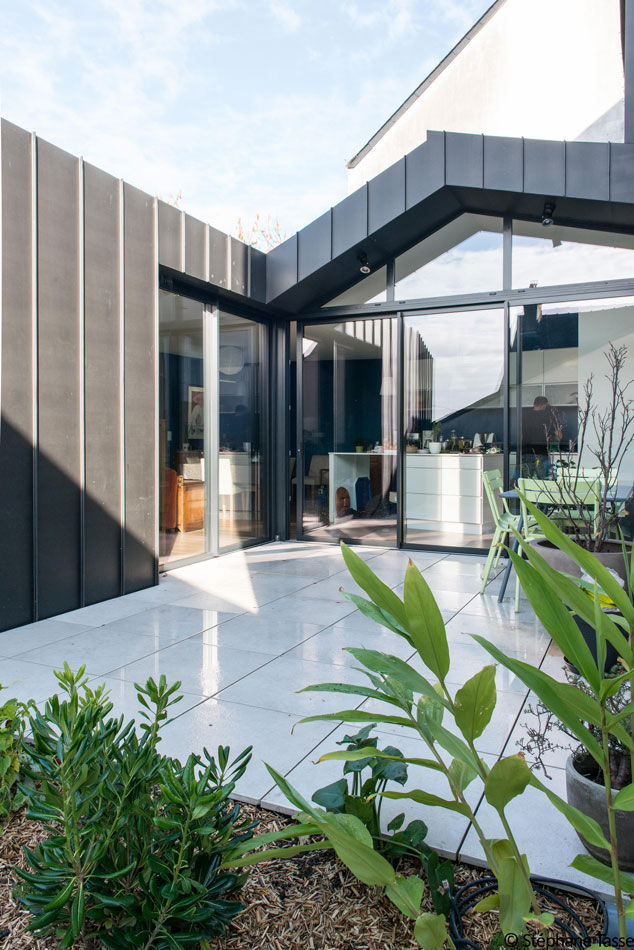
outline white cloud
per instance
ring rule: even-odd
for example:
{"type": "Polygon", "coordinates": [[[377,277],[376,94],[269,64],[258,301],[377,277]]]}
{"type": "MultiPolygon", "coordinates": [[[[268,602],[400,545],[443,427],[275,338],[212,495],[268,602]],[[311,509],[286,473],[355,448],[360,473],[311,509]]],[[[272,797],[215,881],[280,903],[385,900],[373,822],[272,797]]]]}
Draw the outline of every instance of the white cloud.
{"type": "Polygon", "coordinates": [[[291,33],[297,32],[302,24],[302,20],[298,13],[291,7],[286,4],[279,2],[279,0],[274,0],[270,4],[270,11],[274,17],[286,32],[291,33]]]}

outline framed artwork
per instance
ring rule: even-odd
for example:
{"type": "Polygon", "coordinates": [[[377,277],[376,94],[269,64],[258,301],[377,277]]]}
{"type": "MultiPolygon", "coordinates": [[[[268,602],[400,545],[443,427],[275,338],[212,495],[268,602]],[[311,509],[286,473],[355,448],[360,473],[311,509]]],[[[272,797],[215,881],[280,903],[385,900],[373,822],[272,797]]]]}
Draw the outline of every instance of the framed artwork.
{"type": "Polygon", "coordinates": [[[188,405],[187,430],[188,440],[197,439],[202,440],[204,437],[204,388],[199,386],[188,386],[188,405]]]}

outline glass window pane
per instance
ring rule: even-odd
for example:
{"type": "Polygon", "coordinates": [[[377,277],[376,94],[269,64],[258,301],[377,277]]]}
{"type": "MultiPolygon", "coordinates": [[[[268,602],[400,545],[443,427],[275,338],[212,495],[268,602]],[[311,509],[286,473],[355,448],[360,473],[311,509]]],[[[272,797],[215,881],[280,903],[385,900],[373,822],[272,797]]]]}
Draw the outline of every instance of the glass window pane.
{"type": "MultiPolygon", "coordinates": [[[[592,419],[582,440],[579,425],[586,384],[592,376],[592,405],[597,421],[609,411],[611,396],[607,355],[610,343],[618,347],[626,347],[628,356],[623,387],[634,377],[634,298],[626,297],[601,300],[577,301],[516,307],[511,310],[511,446],[510,471],[513,478],[524,477],[552,478],[562,463],[592,470],[597,466],[598,435],[592,419]]],[[[634,445],[630,445],[620,458],[619,482],[630,486],[634,480],[634,445]]],[[[615,446],[620,426],[618,421],[613,430],[615,446]]]]}
{"type": "Polygon", "coordinates": [[[223,550],[238,543],[266,537],[263,478],[265,470],[265,429],[262,368],[264,341],[264,327],[260,324],[222,311],[219,315],[219,451],[218,468],[219,517],[219,549],[223,550]]]}
{"type": "Polygon", "coordinates": [[[396,540],[396,450],[398,399],[397,376],[397,322],[393,317],[305,327],[303,341],[303,396],[304,534],[314,539],[328,541],[344,538],[394,544],[396,540]]]}
{"type": "Polygon", "coordinates": [[[513,288],[523,288],[531,286],[549,286],[568,283],[634,278],[634,236],[575,228],[561,227],[555,224],[545,228],[541,223],[515,220],[513,224],[512,282],[513,288]]]}
{"type": "Polygon", "coordinates": [[[386,289],[387,271],[386,267],[381,267],[338,296],[329,301],[324,307],[336,307],[348,305],[361,305],[386,301],[386,289]]]}
{"type": "Polygon", "coordinates": [[[167,564],[179,559],[200,555],[209,550],[205,527],[205,491],[208,451],[208,435],[205,425],[205,398],[203,370],[203,304],[161,290],[159,301],[159,468],[160,478],[159,555],[162,563],[167,564]]]}
{"type": "Polygon", "coordinates": [[[494,527],[494,517],[488,504],[484,481],[485,473],[503,475],[504,434],[503,430],[504,314],[502,308],[479,311],[408,315],[404,322],[404,413],[406,452],[404,462],[404,537],[407,542],[484,549],[490,544],[494,527]]]}
{"type": "Polygon", "coordinates": [[[499,290],[503,285],[502,236],[503,224],[501,218],[470,214],[463,214],[397,258],[395,266],[395,300],[402,300],[499,290]]]}

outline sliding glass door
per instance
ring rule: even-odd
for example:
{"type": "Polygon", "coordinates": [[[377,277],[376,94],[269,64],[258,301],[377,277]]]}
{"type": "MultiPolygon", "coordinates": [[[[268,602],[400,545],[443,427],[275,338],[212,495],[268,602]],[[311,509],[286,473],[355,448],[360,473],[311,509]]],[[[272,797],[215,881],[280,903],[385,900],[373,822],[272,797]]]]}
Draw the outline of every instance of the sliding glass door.
{"type": "Polygon", "coordinates": [[[300,494],[298,509],[302,514],[303,535],[314,540],[336,540],[340,538],[394,546],[397,535],[397,490],[398,370],[397,320],[393,316],[331,324],[304,325],[301,347],[301,380],[302,424],[298,434],[299,451],[294,481],[300,494]]]}
{"type": "Polygon", "coordinates": [[[503,478],[505,444],[504,419],[504,308],[452,312],[408,314],[404,319],[404,376],[403,539],[407,543],[449,547],[483,549],[489,547],[494,527],[494,516],[489,506],[485,484],[488,478],[503,478]]]}
{"type": "Polygon", "coordinates": [[[266,358],[266,326],[175,294],[161,291],[159,303],[159,560],[162,567],[208,555],[214,555],[234,547],[266,539],[268,533],[266,496],[267,418],[263,364],[266,358]]]}

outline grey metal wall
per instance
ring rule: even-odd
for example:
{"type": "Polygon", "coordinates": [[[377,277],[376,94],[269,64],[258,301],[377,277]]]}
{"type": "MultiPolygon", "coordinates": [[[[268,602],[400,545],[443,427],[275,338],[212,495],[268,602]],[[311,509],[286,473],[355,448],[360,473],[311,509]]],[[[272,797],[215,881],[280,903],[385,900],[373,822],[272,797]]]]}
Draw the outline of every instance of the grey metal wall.
{"type": "Polygon", "coordinates": [[[158,264],[212,285],[237,298],[265,299],[263,254],[3,120],[0,127],[2,183],[2,349],[0,457],[0,630],[48,617],[152,585],[157,581],[157,414],[158,264]]]}

